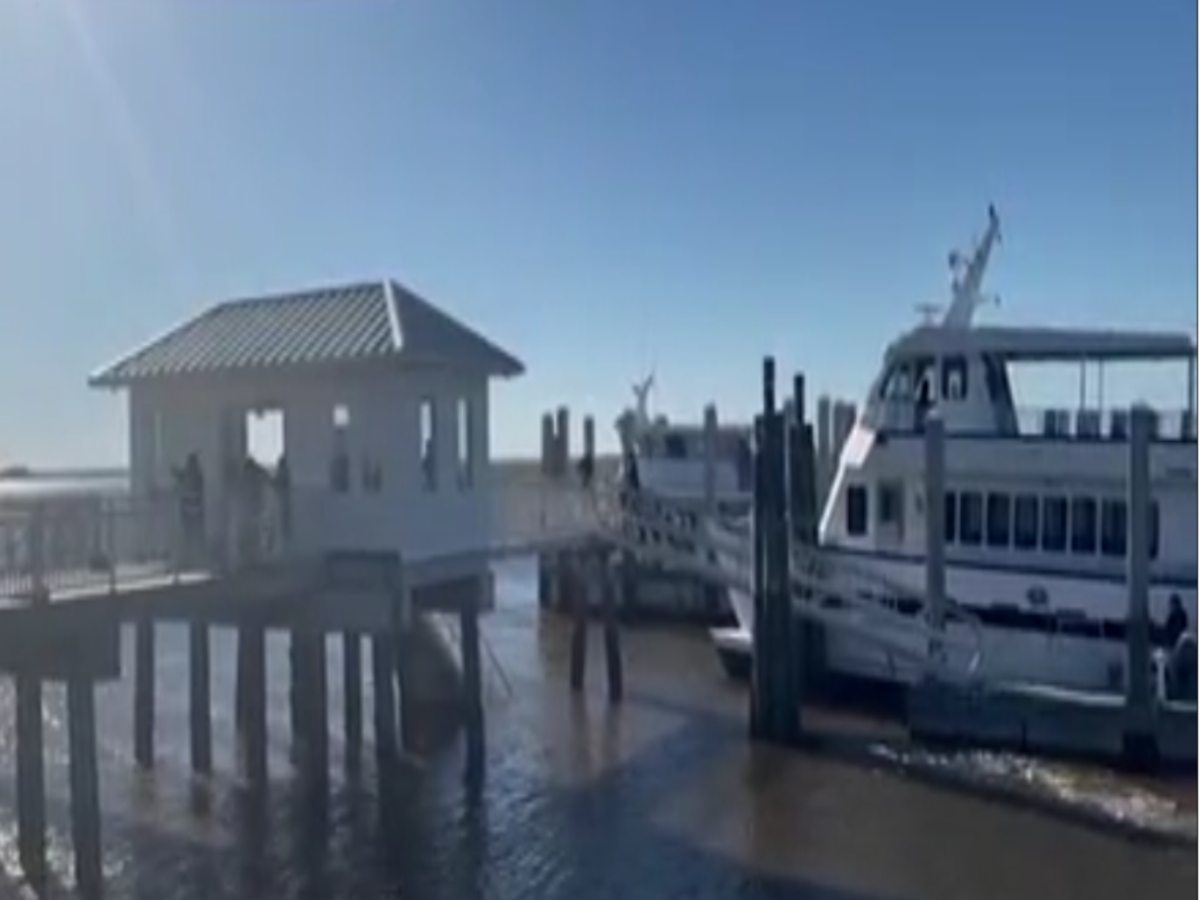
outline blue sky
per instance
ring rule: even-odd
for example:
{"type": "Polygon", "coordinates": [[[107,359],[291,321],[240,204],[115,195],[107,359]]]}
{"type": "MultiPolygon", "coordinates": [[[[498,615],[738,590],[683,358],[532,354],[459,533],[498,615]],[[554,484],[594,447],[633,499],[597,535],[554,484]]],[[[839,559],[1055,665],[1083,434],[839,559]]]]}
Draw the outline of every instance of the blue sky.
{"type": "Polygon", "coordinates": [[[268,290],[390,273],[487,334],[525,360],[527,375],[494,388],[493,447],[502,454],[536,449],[540,410],[564,400],[599,417],[602,439],[638,375],[655,366],[660,409],[693,418],[710,398],[732,419],[752,410],[762,353],[776,353],[783,369],[804,368],[814,388],[857,397],[872,376],[884,343],[915,320],[914,305],[945,298],[947,251],[982,230],[987,202],[998,204],[1006,232],[989,283],[1005,300],[991,321],[1196,329],[1196,14],[1194,2],[778,3],[679,2],[499,3],[69,3],[64,0],[0,0],[0,459],[55,465],[123,461],[125,417],[120,399],[85,388],[88,371],[216,300],[268,290]]]}

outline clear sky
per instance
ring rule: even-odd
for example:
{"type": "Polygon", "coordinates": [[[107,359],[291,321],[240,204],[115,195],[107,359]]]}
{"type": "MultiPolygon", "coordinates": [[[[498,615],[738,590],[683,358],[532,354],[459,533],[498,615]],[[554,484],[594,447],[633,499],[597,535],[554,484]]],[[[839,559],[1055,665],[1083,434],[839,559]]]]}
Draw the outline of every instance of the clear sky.
{"type": "Polygon", "coordinates": [[[884,344],[915,319],[915,304],[945,299],[947,250],[981,232],[989,200],[1000,208],[1005,238],[989,278],[1004,304],[983,314],[992,321],[1196,329],[1196,15],[1195,2],[770,2],[194,3],[0,0],[0,460],[47,465],[124,462],[124,404],[84,386],[89,371],[216,300],[262,291],[391,274],[522,357],[528,374],[494,387],[493,446],[500,453],[536,450],[541,410],[562,400],[597,415],[604,439],[635,378],[656,367],[659,409],[693,419],[709,398],[731,419],[752,410],[762,353],[776,353],[784,372],[803,367],[815,388],[859,396],[872,376],[884,344]]]}

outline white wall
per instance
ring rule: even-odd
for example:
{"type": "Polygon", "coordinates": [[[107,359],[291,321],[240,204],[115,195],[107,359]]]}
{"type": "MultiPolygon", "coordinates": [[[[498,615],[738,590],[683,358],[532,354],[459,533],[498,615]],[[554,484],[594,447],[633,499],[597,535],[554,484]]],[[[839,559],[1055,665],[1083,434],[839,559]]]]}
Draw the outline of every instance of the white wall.
{"type": "Polygon", "coordinates": [[[204,472],[210,533],[216,535],[222,506],[222,415],[228,417],[232,447],[245,448],[245,411],[254,408],[280,408],[284,415],[284,443],[292,478],[297,539],[310,548],[397,549],[412,557],[479,547],[486,540],[488,503],[489,421],[487,381],[481,375],[429,368],[381,369],[331,370],[320,373],[267,373],[202,380],[166,380],[134,386],[130,392],[130,458],[134,492],[144,496],[156,488],[171,487],[170,468],[182,466],[189,452],[197,452],[204,472]],[[419,408],[423,397],[432,397],[436,410],[437,485],[435,490],[426,489],[419,458],[419,408]],[[334,406],[344,403],[351,413],[346,440],[352,468],[349,491],[343,495],[330,490],[330,467],[335,447],[334,406]],[[458,486],[455,403],[460,395],[469,398],[474,472],[473,484],[465,489],[458,486]],[[383,481],[378,493],[366,491],[363,482],[363,460],[379,464],[383,481]],[[161,440],[155,438],[155,416],[159,417],[161,440]]]}

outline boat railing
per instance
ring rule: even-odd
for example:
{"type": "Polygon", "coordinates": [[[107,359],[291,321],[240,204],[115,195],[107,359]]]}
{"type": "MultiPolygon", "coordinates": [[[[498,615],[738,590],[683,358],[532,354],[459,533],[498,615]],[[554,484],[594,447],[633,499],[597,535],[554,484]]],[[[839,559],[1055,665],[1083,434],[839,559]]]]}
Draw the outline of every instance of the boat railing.
{"type": "MultiPolygon", "coordinates": [[[[1017,432],[1021,435],[1065,439],[1126,441],[1129,435],[1130,413],[1129,408],[1113,408],[1019,407],[1015,412],[1017,432]]],[[[1152,433],[1159,441],[1180,441],[1195,440],[1196,433],[1195,415],[1186,409],[1154,409],[1152,421],[1152,433]]]]}

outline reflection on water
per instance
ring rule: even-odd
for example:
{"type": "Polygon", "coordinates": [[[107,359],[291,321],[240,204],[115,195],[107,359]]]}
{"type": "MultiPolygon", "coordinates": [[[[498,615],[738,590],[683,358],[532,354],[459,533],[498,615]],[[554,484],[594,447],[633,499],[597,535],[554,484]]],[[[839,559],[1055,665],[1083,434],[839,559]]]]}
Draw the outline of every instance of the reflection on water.
{"type": "MultiPolygon", "coordinates": [[[[626,633],[628,701],[615,710],[604,701],[598,635],[591,651],[588,695],[574,698],[567,689],[565,634],[557,621],[539,622],[530,567],[516,563],[497,572],[498,610],[484,621],[488,716],[488,769],[482,786],[464,784],[459,740],[401,760],[394,770],[377,772],[370,747],[370,684],[364,702],[368,744],[360,773],[347,776],[340,742],[340,646],[329,643],[331,792],[327,805],[315,807],[288,762],[287,651],[282,634],[268,637],[271,787],[265,800],[257,803],[240,788],[233,759],[233,634],[217,630],[213,639],[214,777],[194,783],[188,770],[186,633],[159,628],[157,766],[142,774],[132,765],[131,669],[126,641],[126,679],[98,690],[105,861],[110,896],[143,898],[280,897],[314,898],[429,897],[915,897],[1182,894],[1196,882],[1196,850],[1150,847],[1005,805],[992,804],[826,756],[749,746],[745,740],[742,689],[724,681],[701,633],[646,629],[626,633]]],[[[64,702],[61,690],[46,688],[48,810],[51,863],[58,893],[69,892],[70,864],[64,702]]],[[[7,683],[0,694],[0,832],[1,894],[17,891],[12,691],[7,683]]]]}

